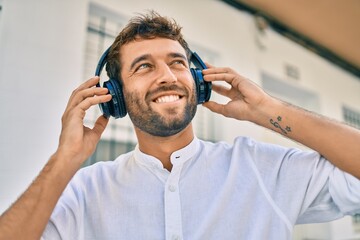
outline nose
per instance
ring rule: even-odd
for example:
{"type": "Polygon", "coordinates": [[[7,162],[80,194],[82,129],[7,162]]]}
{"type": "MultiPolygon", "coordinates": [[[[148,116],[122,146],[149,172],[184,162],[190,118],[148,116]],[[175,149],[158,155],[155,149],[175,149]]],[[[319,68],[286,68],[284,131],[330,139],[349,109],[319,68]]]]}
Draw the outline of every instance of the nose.
{"type": "Polygon", "coordinates": [[[175,83],[177,81],[177,77],[176,76],[172,71],[170,67],[166,64],[164,64],[159,67],[159,76],[157,81],[159,85],[160,84],[175,83]]]}

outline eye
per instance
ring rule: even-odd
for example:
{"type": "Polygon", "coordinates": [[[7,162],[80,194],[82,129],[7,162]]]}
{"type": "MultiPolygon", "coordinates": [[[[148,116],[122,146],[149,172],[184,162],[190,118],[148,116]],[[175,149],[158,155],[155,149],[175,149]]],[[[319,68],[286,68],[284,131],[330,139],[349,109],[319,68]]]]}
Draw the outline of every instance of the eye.
{"type": "Polygon", "coordinates": [[[148,63],[143,63],[141,64],[137,67],[135,71],[139,71],[140,70],[149,68],[152,66],[148,63]]]}
{"type": "Polygon", "coordinates": [[[177,65],[183,66],[187,66],[184,60],[180,59],[181,60],[178,59],[176,60],[175,60],[170,64],[172,65],[179,66],[177,65]]]}

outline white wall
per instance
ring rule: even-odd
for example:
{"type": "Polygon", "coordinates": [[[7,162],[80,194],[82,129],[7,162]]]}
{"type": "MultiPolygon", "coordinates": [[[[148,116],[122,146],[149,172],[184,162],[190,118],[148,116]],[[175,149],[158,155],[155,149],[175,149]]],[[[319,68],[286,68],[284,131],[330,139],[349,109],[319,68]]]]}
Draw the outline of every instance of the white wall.
{"type": "MultiPolygon", "coordinates": [[[[2,93],[0,95],[1,112],[0,121],[0,212],[4,211],[26,187],[37,174],[52,153],[56,150],[57,142],[61,127],[60,119],[71,91],[83,80],[83,54],[86,28],[88,0],[62,0],[5,0],[0,14],[0,81],[2,93]]],[[[266,50],[260,50],[255,40],[258,36],[252,17],[233,8],[222,2],[213,0],[154,1],[138,0],[127,1],[123,0],[93,0],[127,17],[147,9],[155,9],[160,13],[175,18],[183,27],[184,33],[189,42],[202,46],[217,53],[216,65],[232,67],[245,76],[260,84],[262,70],[285,81],[283,66],[286,61],[300,68],[301,78],[297,85],[316,92],[320,98],[321,113],[341,120],[341,105],[344,103],[360,111],[360,80],[270,30],[262,40],[266,50]]],[[[223,139],[230,142],[236,135],[246,135],[259,139],[283,143],[278,136],[249,123],[240,123],[233,120],[216,117],[217,133],[223,139]]],[[[302,233],[297,233],[297,237],[328,237],[329,227],[336,235],[336,225],[327,225],[312,230],[305,227],[302,233]]]]}
{"type": "Polygon", "coordinates": [[[2,9],[0,27],[0,83],[1,87],[0,102],[0,155],[0,212],[7,208],[34,178],[52,153],[56,150],[57,142],[60,131],[60,118],[73,88],[78,85],[82,76],[83,45],[86,29],[87,1],[29,0],[4,0],[2,9]]]}

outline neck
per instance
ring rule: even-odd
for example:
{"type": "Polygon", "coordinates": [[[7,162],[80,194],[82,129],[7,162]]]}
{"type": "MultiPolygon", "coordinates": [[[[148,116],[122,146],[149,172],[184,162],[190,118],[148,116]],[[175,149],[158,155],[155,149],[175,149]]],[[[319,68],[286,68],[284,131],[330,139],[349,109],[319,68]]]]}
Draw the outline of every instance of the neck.
{"type": "Polygon", "coordinates": [[[135,127],[135,131],[138,139],[139,147],[140,151],[151,156],[155,157],[161,161],[163,165],[167,170],[171,171],[172,167],[172,164],[170,160],[170,157],[172,153],[186,146],[194,139],[194,135],[191,122],[185,129],[178,133],[174,135],[167,137],[163,137],[153,136],[135,127]]]}

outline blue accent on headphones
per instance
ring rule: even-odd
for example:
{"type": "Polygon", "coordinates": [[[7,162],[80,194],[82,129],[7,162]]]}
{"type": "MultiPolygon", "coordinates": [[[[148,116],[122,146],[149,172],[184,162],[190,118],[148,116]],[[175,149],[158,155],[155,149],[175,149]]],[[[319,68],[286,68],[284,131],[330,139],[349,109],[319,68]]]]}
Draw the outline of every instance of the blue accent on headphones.
{"type": "MultiPolygon", "coordinates": [[[[110,95],[112,95],[112,99],[108,102],[104,103],[100,103],[99,106],[103,114],[107,117],[114,116],[112,117],[119,118],[124,117],[127,113],[123,94],[121,85],[118,79],[113,79],[111,78],[103,83],[103,87],[108,89],[110,95]]],[[[203,80],[202,70],[207,68],[205,64],[201,59],[196,52],[192,52],[190,62],[194,64],[196,68],[190,68],[190,71],[195,82],[197,98],[197,103],[200,104],[209,101],[211,94],[212,86],[211,82],[207,82],[203,80]]],[[[110,50],[110,46],[102,55],[99,61],[95,72],[95,76],[100,76],[103,68],[107,62],[107,57],[110,50]]],[[[100,87],[99,83],[95,86],[100,87]]]]}

